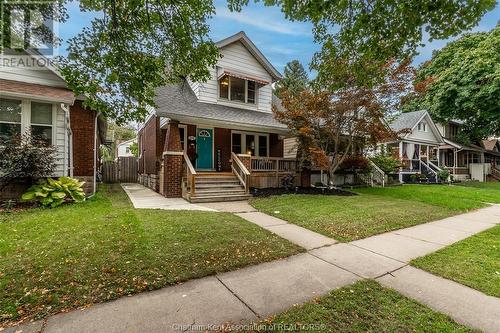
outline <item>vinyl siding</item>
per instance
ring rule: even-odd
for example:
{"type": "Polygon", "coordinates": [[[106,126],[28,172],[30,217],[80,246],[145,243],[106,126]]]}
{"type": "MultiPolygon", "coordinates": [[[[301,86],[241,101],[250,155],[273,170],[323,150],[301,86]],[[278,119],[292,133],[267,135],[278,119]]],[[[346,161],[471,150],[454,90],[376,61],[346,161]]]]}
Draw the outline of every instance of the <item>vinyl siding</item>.
{"type": "Polygon", "coordinates": [[[295,138],[286,138],[283,140],[284,150],[283,158],[296,158],[297,154],[297,139],[295,138]]]}
{"type": "Polygon", "coordinates": [[[408,138],[414,140],[418,141],[419,140],[429,141],[437,143],[440,141],[436,135],[433,131],[431,125],[432,119],[429,119],[431,118],[427,116],[425,117],[424,117],[423,121],[427,123],[427,131],[419,131],[418,128],[418,124],[409,135],[408,138]]]}
{"type": "Polygon", "coordinates": [[[56,169],[55,176],[67,176],[68,154],[68,141],[65,129],[65,114],[63,110],[57,105],[56,111],[55,134],[55,140],[54,144],[57,149],[57,165],[56,169]],[[66,150],[66,154],[64,153],[66,150]]]}
{"type": "MultiPolygon", "coordinates": [[[[218,91],[217,72],[216,68],[210,69],[211,79],[206,82],[200,83],[189,82],[191,87],[201,102],[229,104],[233,106],[267,112],[271,112],[272,90],[271,83],[265,86],[261,86],[258,90],[257,97],[257,105],[251,105],[227,101],[218,101],[218,91]]],[[[217,66],[228,70],[233,70],[271,82],[272,78],[266,70],[240,42],[236,42],[221,49],[222,58],[218,61],[217,66]]]]}
{"type": "Polygon", "coordinates": [[[14,67],[0,66],[0,78],[7,80],[19,81],[29,83],[45,85],[57,87],[67,87],[66,83],[59,77],[50,70],[45,68],[41,69],[35,69],[24,67],[14,67]]]}

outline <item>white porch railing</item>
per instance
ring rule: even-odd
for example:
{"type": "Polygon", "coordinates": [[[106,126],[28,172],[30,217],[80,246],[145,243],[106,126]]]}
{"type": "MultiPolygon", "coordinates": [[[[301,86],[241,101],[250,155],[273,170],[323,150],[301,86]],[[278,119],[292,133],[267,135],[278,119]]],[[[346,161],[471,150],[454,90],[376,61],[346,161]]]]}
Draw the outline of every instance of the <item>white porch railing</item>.
{"type": "Polygon", "coordinates": [[[374,162],[370,160],[370,164],[372,167],[372,182],[371,186],[373,187],[373,182],[375,182],[382,186],[383,187],[385,187],[386,179],[386,175],[383,170],[378,167],[374,162]]]}
{"type": "Polygon", "coordinates": [[[196,191],[196,183],[195,181],[197,173],[194,168],[186,152],[184,152],[183,155],[183,165],[184,173],[186,176],[186,189],[190,196],[194,196],[196,191]]]}
{"type": "Polygon", "coordinates": [[[244,187],[246,193],[249,193],[250,177],[251,173],[248,170],[243,163],[234,152],[231,152],[231,162],[232,160],[231,167],[233,172],[239,180],[244,187]]]}
{"type": "Polygon", "coordinates": [[[255,171],[257,172],[261,171],[276,172],[295,172],[297,169],[297,163],[295,159],[278,158],[268,157],[251,157],[251,172],[255,171]]]}

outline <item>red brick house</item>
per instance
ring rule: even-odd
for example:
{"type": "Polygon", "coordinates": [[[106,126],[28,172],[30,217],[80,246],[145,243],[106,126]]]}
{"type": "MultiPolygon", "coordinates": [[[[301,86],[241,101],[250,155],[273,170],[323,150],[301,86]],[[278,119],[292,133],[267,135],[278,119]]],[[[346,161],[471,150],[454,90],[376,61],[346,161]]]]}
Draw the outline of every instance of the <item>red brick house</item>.
{"type": "Polygon", "coordinates": [[[187,78],[179,84],[162,87],[157,90],[156,108],[141,127],[138,134],[139,158],[139,181],[168,197],[183,197],[193,202],[229,200],[240,200],[248,197],[250,187],[279,187],[284,174],[296,173],[296,162],[294,158],[284,158],[284,140],[288,133],[287,127],[276,121],[272,113],[272,104],[279,104],[272,91],[272,84],[281,79],[281,75],[249,39],[243,31],[217,43],[222,57],[211,71],[211,79],[206,82],[194,82],[187,78]]]}
{"type": "MultiPolygon", "coordinates": [[[[86,109],[82,106],[82,98],[77,97],[69,90],[65,81],[55,68],[51,66],[49,60],[28,50],[22,57],[36,59],[38,66],[34,67],[24,66],[0,66],[0,141],[6,140],[13,135],[26,132],[30,130],[46,140],[57,148],[57,166],[53,177],[68,176],[86,181],[85,189],[88,194],[95,192],[96,184],[95,179],[99,164],[99,147],[105,138],[106,130],[106,123],[103,117],[98,115],[93,111],[86,109]]],[[[2,191],[1,197],[18,197],[20,193],[13,193],[12,188],[2,191]]]]}

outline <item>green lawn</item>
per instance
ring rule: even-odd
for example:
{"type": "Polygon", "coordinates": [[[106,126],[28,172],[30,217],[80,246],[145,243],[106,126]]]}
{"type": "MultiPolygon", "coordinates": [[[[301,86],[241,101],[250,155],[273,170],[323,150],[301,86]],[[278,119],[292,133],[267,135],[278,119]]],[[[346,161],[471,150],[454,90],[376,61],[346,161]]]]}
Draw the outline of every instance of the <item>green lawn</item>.
{"type": "Polygon", "coordinates": [[[482,188],[489,189],[500,190],[500,182],[483,182],[474,181],[470,181],[466,182],[456,183],[460,186],[471,187],[482,188]]]}
{"type": "Polygon", "coordinates": [[[251,204],[259,210],[269,214],[341,241],[350,241],[389,231],[411,226],[443,218],[486,206],[485,202],[495,202],[500,203],[500,191],[488,189],[472,188],[457,186],[427,185],[406,185],[397,187],[381,188],[364,188],[356,189],[358,196],[287,195],[252,199],[251,204]]]}
{"type": "Polygon", "coordinates": [[[365,280],[334,291],[329,294],[314,301],[293,308],[267,321],[260,323],[266,328],[258,331],[279,332],[364,332],[471,332],[471,330],[458,324],[444,314],[438,313],[390,289],[384,288],[374,281],[365,280]]]}
{"type": "Polygon", "coordinates": [[[412,261],[411,264],[417,267],[460,283],[481,291],[486,294],[498,297],[500,297],[500,226],[497,226],[459,242],[426,256],[418,258],[412,261]]]}
{"type": "Polygon", "coordinates": [[[299,247],[257,226],[229,213],[147,210],[133,209],[126,195],[118,185],[101,187],[99,193],[93,198],[81,204],[68,205],[54,209],[37,209],[25,212],[0,214],[0,327],[15,320],[41,317],[63,310],[114,299],[121,296],[158,288],[182,281],[288,256],[303,250],[299,247]]]}

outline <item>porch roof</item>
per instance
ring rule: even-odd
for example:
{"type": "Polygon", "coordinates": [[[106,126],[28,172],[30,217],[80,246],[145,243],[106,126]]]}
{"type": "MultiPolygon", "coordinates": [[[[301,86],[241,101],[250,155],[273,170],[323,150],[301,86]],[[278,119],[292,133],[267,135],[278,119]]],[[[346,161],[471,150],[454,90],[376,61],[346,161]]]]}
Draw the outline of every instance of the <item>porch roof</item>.
{"type": "Polygon", "coordinates": [[[478,146],[474,145],[463,145],[448,139],[444,138],[445,145],[440,146],[441,149],[452,149],[456,148],[456,149],[473,151],[478,152],[486,152],[486,150],[478,146]]]}
{"type": "Polygon", "coordinates": [[[218,126],[225,127],[232,126],[240,128],[256,128],[281,133],[288,133],[287,127],[275,120],[273,114],[255,110],[248,110],[217,104],[199,102],[190,87],[187,83],[176,84],[164,86],[157,89],[155,101],[157,106],[156,115],[176,119],[180,121],[192,121],[207,122],[218,126]]]}
{"type": "Polygon", "coordinates": [[[52,102],[66,103],[67,104],[73,105],[75,99],[75,95],[71,90],[64,88],[48,86],[18,81],[0,79],[0,94],[4,96],[9,96],[23,98],[37,99],[52,102]]]}

